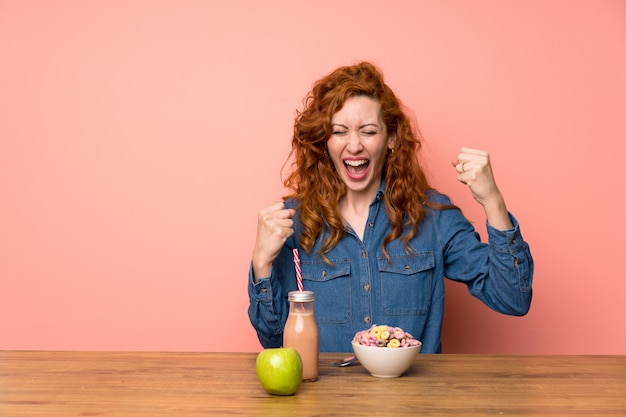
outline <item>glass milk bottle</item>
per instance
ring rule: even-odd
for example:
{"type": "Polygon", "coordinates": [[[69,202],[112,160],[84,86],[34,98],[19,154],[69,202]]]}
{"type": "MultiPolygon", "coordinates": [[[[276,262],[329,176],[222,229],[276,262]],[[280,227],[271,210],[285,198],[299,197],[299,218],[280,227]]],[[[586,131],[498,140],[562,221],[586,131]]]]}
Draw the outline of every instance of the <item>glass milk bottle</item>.
{"type": "Polygon", "coordinates": [[[319,344],[318,329],[314,314],[313,303],[315,298],[313,291],[293,291],[288,294],[290,306],[288,317],[285,325],[283,337],[283,347],[294,347],[298,352],[302,360],[303,366],[303,381],[314,381],[318,379],[319,344]]]}

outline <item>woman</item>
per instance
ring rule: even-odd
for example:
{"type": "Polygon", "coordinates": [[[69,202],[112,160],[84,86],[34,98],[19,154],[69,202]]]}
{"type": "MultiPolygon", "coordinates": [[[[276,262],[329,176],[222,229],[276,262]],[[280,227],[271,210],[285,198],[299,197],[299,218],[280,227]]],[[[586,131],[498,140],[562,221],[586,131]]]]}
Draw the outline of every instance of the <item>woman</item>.
{"type": "Polygon", "coordinates": [[[528,246],[521,236],[518,223],[508,210],[493,177],[488,152],[463,147],[453,164],[458,180],[467,185],[486,215],[489,244],[481,243],[478,234],[449,199],[431,188],[416,155],[421,145],[419,134],[393,92],[384,82],[381,72],[372,64],[365,62],[356,65],[339,68],[316,83],[306,99],[304,110],[296,116],[292,143],[293,169],[284,184],[294,192],[284,200],[261,210],[249,276],[249,316],[263,347],[281,347],[283,327],[288,313],[287,293],[297,289],[292,249],[299,248],[304,289],[316,292],[315,315],[319,326],[320,351],[347,352],[354,334],[374,324],[385,324],[402,328],[422,341],[422,353],[440,353],[444,298],[444,277],[465,283],[472,294],[494,310],[508,315],[525,315],[530,308],[533,262],[528,246]]]}

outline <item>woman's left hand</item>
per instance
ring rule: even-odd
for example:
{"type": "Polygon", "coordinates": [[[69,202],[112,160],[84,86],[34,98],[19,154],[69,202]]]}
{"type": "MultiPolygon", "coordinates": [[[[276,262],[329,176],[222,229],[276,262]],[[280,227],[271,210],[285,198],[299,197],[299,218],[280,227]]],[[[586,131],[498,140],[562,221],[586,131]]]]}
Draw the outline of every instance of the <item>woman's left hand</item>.
{"type": "Polygon", "coordinates": [[[498,229],[504,230],[512,227],[503,197],[498,188],[495,181],[491,166],[489,153],[487,151],[463,147],[457,157],[452,163],[457,173],[457,179],[461,182],[469,187],[475,200],[483,206],[487,217],[488,222],[498,229]]]}
{"type": "Polygon", "coordinates": [[[491,166],[489,153],[487,151],[463,147],[457,157],[452,163],[457,172],[457,179],[461,182],[469,187],[473,196],[480,204],[484,205],[491,198],[502,198],[496,185],[491,166]]]}

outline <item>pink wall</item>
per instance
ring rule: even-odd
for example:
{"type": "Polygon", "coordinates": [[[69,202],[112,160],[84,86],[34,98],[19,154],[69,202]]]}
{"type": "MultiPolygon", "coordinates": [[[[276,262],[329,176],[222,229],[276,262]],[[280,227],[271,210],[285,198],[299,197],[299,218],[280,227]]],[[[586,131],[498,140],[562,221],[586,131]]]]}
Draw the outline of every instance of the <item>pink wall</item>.
{"type": "Polygon", "coordinates": [[[622,264],[625,231],[624,162],[626,151],[626,2],[620,0],[444,1],[371,1],[263,1],[0,1],[0,349],[251,351],[260,349],[247,318],[246,275],[255,232],[257,211],[283,195],[279,173],[288,151],[293,114],[313,81],[337,66],[368,58],[382,67],[391,86],[415,112],[427,141],[425,158],[435,184],[454,199],[483,232],[483,216],[466,189],[457,183],[449,162],[463,144],[491,150],[497,179],[532,248],[536,264],[534,305],[526,318],[511,318],[492,313],[468,295],[464,286],[449,282],[444,338],[446,352],[551,353],[626,353],[626,278],[622,264]]]}

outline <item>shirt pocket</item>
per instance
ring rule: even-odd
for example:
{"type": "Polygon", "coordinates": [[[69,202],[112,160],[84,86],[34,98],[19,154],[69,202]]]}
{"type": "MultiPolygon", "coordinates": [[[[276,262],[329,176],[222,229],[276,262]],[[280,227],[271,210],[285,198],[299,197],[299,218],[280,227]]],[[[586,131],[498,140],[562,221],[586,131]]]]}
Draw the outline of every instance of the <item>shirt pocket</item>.
{"type": "Polygon", "coordinates": [[[333,261],[334,265],[329,265],[324,262],[303,262],[301,265],[302,276],[305,289],[315,292],[314,310],[317,323],[345,323],[349,321],[352,314],[351,291],[350,260],[333,261]]]}
{"type": "Polygon", "coordinates": [[[410,255],[394,256],[389,261],[383,257],[378,258],[381,294],[381,306],[384,313],[388,315],[426,315],[431,303],[432,283],[435,264],[433,253],[429,251],[415,253],[410,255]]]}

